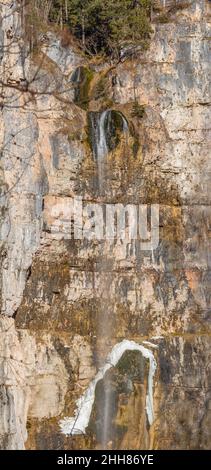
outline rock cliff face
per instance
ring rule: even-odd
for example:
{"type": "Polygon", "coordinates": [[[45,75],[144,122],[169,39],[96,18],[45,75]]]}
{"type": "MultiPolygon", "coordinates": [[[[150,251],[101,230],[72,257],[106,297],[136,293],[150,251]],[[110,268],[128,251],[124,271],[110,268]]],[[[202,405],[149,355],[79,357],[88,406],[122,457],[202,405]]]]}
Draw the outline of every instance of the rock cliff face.
{"type": "Polygon", "coordinates": [[[150,49],[114,66],[86,59],[72,47],[63,47],[55,33],[40,34],[40,47],[30,52],[27,40],[23,38],[23,23],[17,3],[5,0],[0,2],[0,94],[1,116],[0,145],[1,149],[0,186],[1,265],[0,368],[0,445],[2,449],[66,449],[70,448],[159,449],[207,449],[210,445],[211,432],[210,359],[211,264],[211,161],[209,153],[210,119],[209,53],[210,49],[210,7],[207,1],[192,1],[186,8],[171,12],[167,23],[154,23],[150,49]],[[71,238],[71,207],[77,196],[78,204],[104,206],[108,204],[159,205],[159,243],[155,250],[144,249],[139,241],[117,240],[114,244],[104,240],[71,238]],[[117,356],[112,352],[118,343],[126,345],[117,356]],[[83,406],[83,423],[76,421],[83,406]],[[87,410],[87,403],[91,396],[91,407],[87,410]],[[87,423],[82,435],[80,427],[87,423]]]}

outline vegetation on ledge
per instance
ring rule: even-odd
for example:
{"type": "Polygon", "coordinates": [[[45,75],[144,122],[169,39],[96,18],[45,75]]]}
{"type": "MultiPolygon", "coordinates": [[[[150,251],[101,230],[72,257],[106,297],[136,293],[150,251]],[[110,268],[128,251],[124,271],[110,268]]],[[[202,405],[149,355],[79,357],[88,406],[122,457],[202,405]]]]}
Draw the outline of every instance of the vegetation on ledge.
{"type": "Polygon", "coordinates": [[[141,45],[144,49],[148,44],[151,32],[150,19],[150,12],[151,0],[44,0],[28,0],[28,8],[27,15],[33,24],[38,24],[35,20],[35,15],[47,24],[51,23],[66,31],[65,42],[68,46],[68,36],[67,32],[69,32],[71,43],[71,35],[75,37],[79,42],[85,53],[94,55],[99,54],[112,55],[116,56],[121,55],[121,51],[128,47],[132,46],[141,45]]]}

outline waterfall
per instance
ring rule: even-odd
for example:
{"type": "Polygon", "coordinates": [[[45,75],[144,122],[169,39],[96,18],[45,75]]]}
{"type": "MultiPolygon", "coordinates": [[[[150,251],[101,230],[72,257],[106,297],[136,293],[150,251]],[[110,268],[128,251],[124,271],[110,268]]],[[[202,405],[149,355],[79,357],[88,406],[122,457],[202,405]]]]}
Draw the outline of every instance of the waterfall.
{"type": "MultiPolygon", "coordinates": [[[[114,326],[113,321],[113,310],[112,312],[109,296],[109,292],[111,280],[107,266],[107,260],[103,257],[106,253],[102,243],[102,251],[100,255],[98,266],[99,266],[101,289],[102,294],[99,300],[97,325],[96,332],[97,341],[95,353],[100,368],[96,376],[91,382],[88,388],[78,401],[74,416],[69,418],[64,418],[60,423],[62,431],[66,434],[78,434],[85,433],[90,420],[95,397],[96,386],[100,380],[104,379],[105,387],[104,400],[102,413],[101,430],[101,445],[106,449],[108,445],[109,436],[109,432],[111,425],[111,413],[113,397],[110,383],[106,373],[110,368],[116,365],[126,350],[137,350],[141,352],[143,356],[149,359],[150,366],[149,383],[149,390],[148,395],[151,397],[152,379],[150,382],[150,377],[154,375],[155,365],[154,359],[152,353],[142,346],[133,342],[127,341],[123,341],[114,346],[111,352],[107,358],[106,363],[102,366],[102,359],[107,351],[108,347],[112,342],[113,330],[114,326]]],[[[102,112],[88,112],[88,118],[89,134],[94,160],[96,165],[98,192],[100,196],[104,194],[105,190],[109,191],[109,179],[106,173],[107,159],[108,153],[114,151],[121,141],[123,135],[125,138],[129,132],[128,124],[126,119],[119,111],[111,110],[107,110],[102,112]]],[[[151,411],[151,398],[150,402],[145,404],[149,408],[148,416],[151,411]]],[[[78,74],[74,79],[78,81],[78,74]]]]}
{"type": "Polygon", "coordinates": [[[119,141],[117,134],[117,130],[125,134],[128,133],[128,124],[126,119],[120,112],[112,110],[107,110],[102,112],[90,112],[91,136],[92,146],[93,152],[97,167],[97,171],[98,187],[100,193],[103,193],[105,180],[106,160],[108,153],[116,147],[119,141]]]}
{"type": "MultiPolygon", "coordinates": [[[[104,195],[105,191],[109,191],[109,179],[107,169],[107,157],[110,152],[114,151],[120,142],[122,135],[127,135],[128,131],[128,124],[126,118],[119,112],[111,109],[100,112],[94,112],[90,113],[90,128],[93,154],[96,165],[97,173],[97,188],[100,195],[104,195]]],[[[108,342],[112,336],[111,331],[113,327],[111,313],[109,307],[109,298],[106,304],[103,298],[99,307],[97,333],[100,343],[103,337],[104,343],[108,342]]],[[[110,422],[110,411],[112,396],[109,383],[105,383],[105,396],[102,424],[102,441],[103,448],[107,448],[110,422]]],[[[106,273],[106,262],[102,257],[100,264],[102,275],[102,282],[104,291],[109,293],[110,280],[106,273]]],[[[96,352],[98,359],[101,354],[98,349],[96,352]]]]}
{"type": "Polygon", "coordinates": [[[108,149],[106,137],[106,124],[107,116],[109,119],[110,112],[108,111],[104,111],[99,117],[98,121],[97,122],[96,144],[96,156],[97,160],[99,163],[103,161],[106,156],[108,152],[108,149]]]}
{"type": "Polygon", "coordinates": [[[97,175],[98,179],[98,188],[101,194],[103,191],[104,184],[105,178],[105,158],[107,155],[109,150],[108,149],[106,137],[106,121],[109,111],[105,111],[97,117],[95,124],[94,133],[95,131],[95,136],[94,155],[96,160],[98,173],[97,175]]]}

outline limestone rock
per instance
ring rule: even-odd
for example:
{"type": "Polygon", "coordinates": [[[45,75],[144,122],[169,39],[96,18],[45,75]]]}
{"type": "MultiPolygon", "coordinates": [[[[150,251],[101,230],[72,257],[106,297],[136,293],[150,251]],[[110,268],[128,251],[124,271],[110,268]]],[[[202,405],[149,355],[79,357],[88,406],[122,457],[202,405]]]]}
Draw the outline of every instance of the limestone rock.
{"type": "Polygon", "coordinates": [[[108,379],[113,392],[109,418],[114,426],[105,444],[110,448],[207,449],[210,445],[210,369],[211,255],[211,208],[210,204],[211,162],[209,153],[210,135],[210,89],[209,78],[210,18],[208,2],[193,1],[183,9],[174,13],[169,23],[154,22],[150,48],[130,61],[123,61],[110,68],[108,63],[98,65],[90,64],[72,45],[64,47],[58,35],[48,32],[37,54],[29,54],[29,45],[21,36],[23,25],[14,1],[3,0],[0,11],[0,75],[3,79],[4,97],[0,99],[0,148],[1,152],[0,183],[0,306],[0,448],[5,449],[63,449],[94,448],[102,446],[100,421],[103,415],[102,404],[97,408],[106,389],[104,381],[100,382],[86,435],[73,436],[62,434],[59,422],[74,415],[76,405],[115,345],[125,339],[144,344],[153,351],[157,364],[153,392],[155,419],[149,427],[144,406],[148,383],[147,364],[136,357],[142,370],[138,373],[128,352],[128,367],[117,365],[108,372],[108,379]],[[132,204],[159,205],[159,243],[155,250],[143,251],[138,241],[118,240],[114,242],[72,238],[71,203],[77,197],[84,206],[90,203],[99,205],[132,204]],[[102,146],[102,136],[90,129],[90,112],[97,116],[107,108],[113,110],[112,118],[123,115],[128,131],[110,122],[108,153],[103,161],[103,191],[99,190],[99,163],[93,150],[93,134],[102,146]],[[88,88],[87,81],[72,83],[72,77],[82,65],[92,71],[88,88]],[[77,92],[86,98],[86,107],[76,100],[75,86],[86,88],[77,92]],[[134,93],[143,116],[134,115],[134,93]]]}

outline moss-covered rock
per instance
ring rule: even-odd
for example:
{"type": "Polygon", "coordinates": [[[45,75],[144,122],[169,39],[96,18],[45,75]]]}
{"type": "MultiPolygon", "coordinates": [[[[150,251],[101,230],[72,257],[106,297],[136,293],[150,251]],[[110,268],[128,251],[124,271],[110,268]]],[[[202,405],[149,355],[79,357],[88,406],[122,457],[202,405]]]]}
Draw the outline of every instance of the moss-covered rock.
{"type": "Polygon", "coordinates": [[[86,67],[82,66],[79,66],[73,73],[71,79],[72,82],[75,90],[75,95],[74,99],[75,103],[83,109],[88,109],[90,96],[89,98],[90,85],[93,78],[93,71],[86,67]]]}

